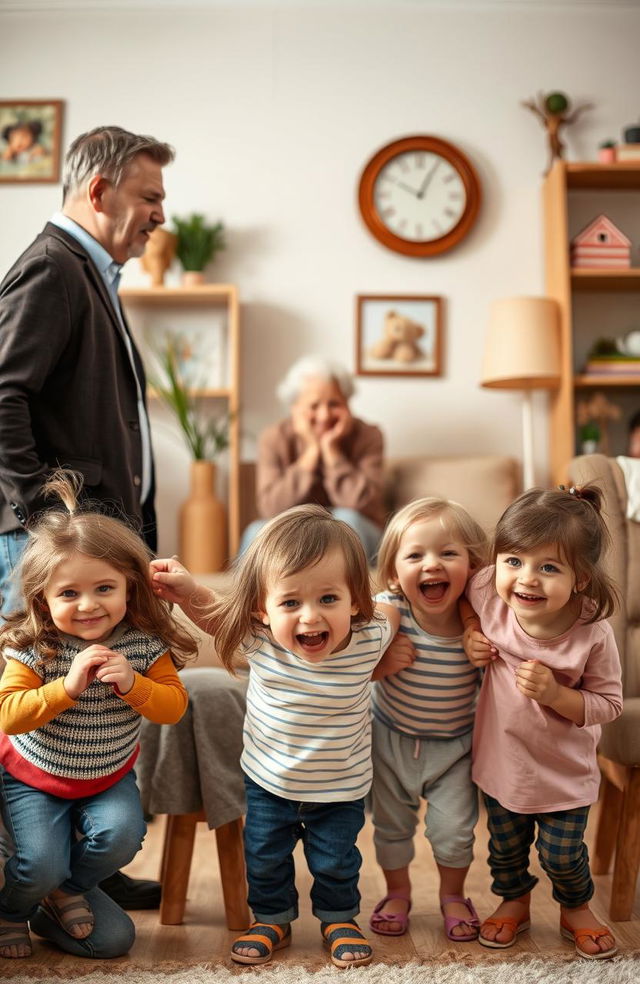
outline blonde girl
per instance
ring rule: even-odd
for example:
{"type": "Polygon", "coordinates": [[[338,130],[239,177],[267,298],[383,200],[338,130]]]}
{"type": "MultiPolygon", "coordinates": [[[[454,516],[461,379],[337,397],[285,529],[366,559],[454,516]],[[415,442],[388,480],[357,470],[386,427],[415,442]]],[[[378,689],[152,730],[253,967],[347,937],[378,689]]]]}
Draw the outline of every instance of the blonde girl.
{"type": "Polygon", "coordinates": [[[313,912],[321,922],[321,935],[335,965],[341,968],[369,964],[373,952],[354,919],[359,910],[358,880],[361,858],[355,842],[364,821],[364,798],[371,784],[369,692],[371,675],[398,624],[374,613],[364,549],[355,531],[320,506],[308,505],[291,508],[269,522],[238,560],[229,596],[217,599],[207,587],[199,586],[176,560],[153,561],[153,583],[161,597],[180,604],[194,622],[214,636],[221,662],[230,670],[238,648],[245,652],[251,666],[242,760],[247,793],[245,844],[250,903],[256,922],[232,945],[231,958],[238,963],[261,964],[292,940],[290,924],[299,914],[292,853],[297,840],[302,839],[313,882],[311,893],[313,912]]]}
{"type": "Polygon", "coordinates": [[[411,899],[410,863],[414,855],[414,836],[421,798],[428,801],[425,836],[429,837],[440,876],[440,905],[447,937],[456,943],[477,938],[479,922],[473,903],[464,894],[464,882],[473,854],[473,832],[478,816],[477,791],[471,779],[471,743],[474,709],[480,674],[467,660],[462,645],[463,627],[457,607],[471,573],[487,563],[487,535],[458,503],[428,496],[410,503],[392,518],[383,536],[379,557],[378,580],[387,588],[375,597],[381,609],[399,613],[401,634],[391,647],[411,647],[416,659],[404,669],[378,680],[374,689],[372,818],[376,856],[386,879],[386,892],[371,916],[370,927],[381,935],[402,935],[408,928],[411,899]]]}
{"type": "Polygon", "coordinates": [[[146,831],[134,771],[141,715],[160,723],[175,723],[186,709],[187,694],[175,671],[196,648],[190,634],[176,626],[166,603],[154,596],[148,577],[149,552],[137,535],[120,521],[76,507],[81,483],[73,474],[60,472],[46,484],[45,495],[59,498],[64,508],[47,511],[33,524],[19,570],[24,609],[9,615],[0,630],[0,642],[6,664],[0,685],[0,772],[3,818],[15,845],[15,853],[6,863],[0,898],[0,956],[12,958],[31,955],[28,920],[44,935],[53,940],[62,933],[76,942],[80,956],[117,956],[123,950],[123,942],[109,941],[111,908],[117,928],[121,923],[97,885],[135,857],[146,831]],[[106,918],[100,926],[91,902],[106,918]]]}
{"type": "Polygon", "coordinates": [[[485,797],[490,835],[489,862],[493,879],[492,890],[504,900],[481,927],[480,943],[493,948],[509,948],[530,924],[530,894],[538,879],[529,872],[529,852],[535,836],[540,863],[552,882],[554,898],[560,903],[560,933],[575,944],[578,955],[590,959],[609,958],[617,952],[611,929],[599,923],[588,906],[594,890],[584,838],[590,804],[597,800],[600,777],[595,754],[602,724],[613,720],[621,713],[622,701],[620,662],[611,626],[605,619],[613,612],[617,594],[601,563],[609,537],[601,513],[601,491],[594,485],[581,488],[527,491],[506,509],[496,528],[493,555],[495,564],[472,579],[467,595],[480,617],[483,634],[471,627],[465,639],[470,659],[478,666],[486,666],[476,715],[473,776],[485,797]]]}

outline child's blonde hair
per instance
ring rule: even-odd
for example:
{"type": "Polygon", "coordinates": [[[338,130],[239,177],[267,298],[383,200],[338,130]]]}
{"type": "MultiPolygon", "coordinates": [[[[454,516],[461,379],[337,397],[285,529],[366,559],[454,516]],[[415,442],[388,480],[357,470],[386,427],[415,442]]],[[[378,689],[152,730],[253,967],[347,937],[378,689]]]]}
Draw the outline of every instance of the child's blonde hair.
{"type": "Polygon", "coordinates": [[[458,502],[436,497],[424,497],[413,501],[401,509],[390,518],[384,532],[378,555],[378,583],[385,588],[392,589],[392,585],[397,585],[396,557],[402,537],[408,528],[417,522],[440,516],[444,527],[449,531],[453,539],[463,544],[468,551],[471,569],[476,570],[488,564],[489,548],[488,537],[482,528],[458,502]]]}
{"type": "Polygon", "coordinates": [[[598,486],[590,484],[580,488],[576,487],[547,490],[536,488],[524,492],[505,510],[496,527],[493,548],[494,562],[498,554],[528,552],[546,544],[556,545],[561,557],[574,571],[577,591],[594,602],[594,609],[588,621],[593,622],[612,615],[618,601],[618,593],[615,584],[602,567],[602,558],[609,543],[609,534],[601,513],[602,493],[598,486]]]}
{"type": "Polygon", "coordinates": [[[196,640],[186,628],[178,625],[171,615],[170,606],[153,594],[149,574],[150,552],[137,534],[123,522],[97,512],[90,502],[79,507],[78,500],[82,486],[82,477],[73,472],[60,470],[53,474],[44,487],[44,497],[59,499],[65,509],[53,508],[40,513],[29,528],[29,539],[18,569],[24,609],[8,615],[4,625],[0,626],[0,646],[18,649],[34,648],[44,660],[54,657],[59,651],[59,634],[51,618],[44,594],[50,580],[59,564],[76,552],[91,558],[103,560],[126,577],[128,593],[126,619],[131,626],[147,634],[159,636],[170,650],[174,666],[181,667],[197,650],[196,640]]]}
{"type": "Polygon", "coordinates": [[[258,613],[264,610],[267,586],[274,577],[288,577],[319,562],[331,549],[339,549],[344,556],[346,581],[358,614],[352,617],[352,624],[371,621],[374,611],[366,557],[361,541],[353,529],[321,506],[308,504],[291,508],[280,514],[263,527],[245,552],[238,559],[234,565],[232,583],[229,593],[217,600],[211,611],[215,627],[216,651],[224,666],[232,671],[233,658],[244,639],[264,629],[258,613]]]}

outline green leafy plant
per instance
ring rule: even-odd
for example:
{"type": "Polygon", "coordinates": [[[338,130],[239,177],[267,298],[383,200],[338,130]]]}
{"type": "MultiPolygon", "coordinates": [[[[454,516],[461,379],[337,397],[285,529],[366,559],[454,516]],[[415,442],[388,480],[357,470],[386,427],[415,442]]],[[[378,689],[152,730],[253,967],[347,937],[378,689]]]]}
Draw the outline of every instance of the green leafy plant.
{"type": "Polygon", "coordinates": [[[176,254],[185,271],[196,271],[201,272],[214,257],[216,253],[225,248],[224,231],[223,223],[219,222],[214,225],[207,225],[203,215],[199,213],[193,213],[185,220],[173,215],[174,230],[177,236],[176,254]]]}
{"type": "Polygon", "coordinates": [[[608,148],[614,148],[616,145],[616,141],[609,139],[600,142],[599,147],[603,149],[608,148]]]}
{"type": "Polygon", "coordinates": [[[229,414],[224,415],[220,418],[213,418],[205,412],[203,399],[194,396],[180,369],[179,348],[179,337],[167,336],[164,346],[156,348],[155,353],[162,376],[151,373],[148,379],[160,399],[174,414],[179,425],[181,432],[194,460],[212,460],[229,446],[229,414]]]}
{"type": "Polygon", "coordinates": [[[584,443],[592,441],[597,444],[600,440],[601,434],[600,428],[595,421],[589,421],[580,428],[580,439],[581,443],[584,443]]]}

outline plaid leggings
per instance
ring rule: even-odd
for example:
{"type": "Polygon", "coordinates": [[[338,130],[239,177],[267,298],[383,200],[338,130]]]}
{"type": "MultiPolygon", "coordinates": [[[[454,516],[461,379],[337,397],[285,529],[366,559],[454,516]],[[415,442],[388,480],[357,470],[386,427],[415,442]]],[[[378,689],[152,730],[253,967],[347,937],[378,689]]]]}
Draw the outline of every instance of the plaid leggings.
{"type": "Polygon", "coordinates": [[[528,871],[530,848],[535,836],[535,824],[538,824],[538,836],[535,844],[541,865],[552,882],[554,899],[567,908],[575,908],[590,900],[594,891],[589,866],[588,850],[583,840],[589,811],[588,806],[566,811],[537,814],[522,814],[509,811],[489,795],[483,794],[488,813],[489,843],[489,864],[493,879],[491,891],[505,899],[514,899],[530,891],[539,880],[528,871]]]}

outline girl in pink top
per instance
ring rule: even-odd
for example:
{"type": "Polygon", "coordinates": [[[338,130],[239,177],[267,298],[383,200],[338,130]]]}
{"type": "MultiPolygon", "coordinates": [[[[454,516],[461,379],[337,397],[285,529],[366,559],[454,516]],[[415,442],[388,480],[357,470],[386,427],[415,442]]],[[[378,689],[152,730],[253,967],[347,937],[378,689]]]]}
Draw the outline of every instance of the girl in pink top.
{"type": "Polygon", "coordinates": [[[465,647],[472,664],[486,667],[477,709],[473,745],[473,778],[484,793],[490,834],[489,857],[494,892],[504,900],[482,926],[479,939],[483,946],[509,948],[529,925],[530,892],[538,880],[528,871],[529,851],[537,830],[536,846],[542,866],[553,884],[553,895],[561,906],[560,933],[575,943],[577,953],[590,960],[614,956],[617,946],[609,928],[599,924],[587,905],[594,892],[584,835],[590,804],[597,800],[599,783],[596,750],[601,724],[616,719],[622,708],[620,661],[611,627],[605,619],[613,612],[617,592],[602,566],[602,556],[609,537],[601,513],[601,492],[595,485],[580,489],[528,490],[506,509],[496,528],[493,553],[495,564],[474,576],[466,593],[481,618],[482,632],[472,625],[465,634],[465,647]]]}

